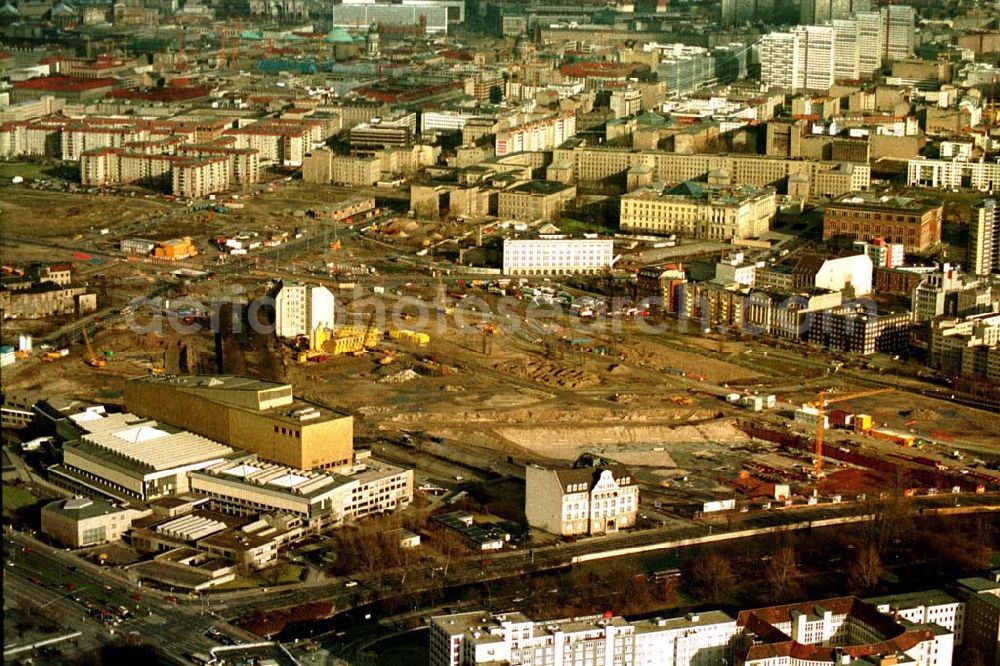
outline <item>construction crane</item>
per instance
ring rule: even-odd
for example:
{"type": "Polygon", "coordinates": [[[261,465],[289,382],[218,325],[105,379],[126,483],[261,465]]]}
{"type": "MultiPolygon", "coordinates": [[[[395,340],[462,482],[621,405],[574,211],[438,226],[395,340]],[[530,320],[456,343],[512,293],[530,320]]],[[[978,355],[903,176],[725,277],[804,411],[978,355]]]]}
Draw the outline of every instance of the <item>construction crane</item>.
{"type": "Polygon", "coordinates": [[[378,345],[369,345],[369,339],[374,330],[376,321],[376,312],[374,308],[370,315],[364,334],[362,342],[362,351],[367,351],[370,347],[373,348],[378,345]]]}
{"type": "Polygon", "coordinates": [[[817,434],[815,442],[814,465],[814,476],[819,479],[823,474],[823,442],[825,430],[824,419],[824,409],[828,405],[850,400],[893,392],[895,388],[885,388],[859,392],[840,396],[827,400],[827,391],[820,391],[815,405],[817,410],[817,434]]]}
{"type": "Polygon", "coordinates": [[[374,309],[369,316],[368,320],[360,340],[355,348],[347,352],[349,354],[353,356],[362,356],[370,350],[375,348],[377,344],[373,345],[369,345],[369,339],[373,332],[375,327],[376,317],[376,312],[374,309]]]}
{"type": "Polygon", "coordinates": [[[86,324],[82,328],[82,333],[87,349],[87,353],[88,355],[85,361],[89,366],[96,368],[103,368],[107,362],[100,358],[98,358],[94,351],[88,334],[86,324]]]}

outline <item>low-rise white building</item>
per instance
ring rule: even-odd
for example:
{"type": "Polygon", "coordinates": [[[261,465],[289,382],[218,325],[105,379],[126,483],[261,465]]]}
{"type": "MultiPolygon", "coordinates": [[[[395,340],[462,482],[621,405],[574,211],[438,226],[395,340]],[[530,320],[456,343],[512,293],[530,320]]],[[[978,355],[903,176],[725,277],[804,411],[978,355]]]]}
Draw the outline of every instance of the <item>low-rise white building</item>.
{"type": "Polygon", "coordinates": [[[867,603],[874,605],[880,612],[889,615],[896,615],[900,618],[916,624],[934,624],[949,630],[955,635],[954,645],[962,645],[965,621],[965,602],[942,590],[935,589],[865,599],[867,603]]]}
{"type": "Polygon", "coordinates": [[[908,185],[947,189],[970,187],[984,192],[1000,190],[1000,162],[988,162],[984,160],[970,161],[959,158],[952,160],[921,158],[908,161],[908,185]]]}
{"type": "Polygon", "coordinates": [[[492,615],[482,612],[464,613],[431,618],[429,666],[457,666],[504,663],[528,665],[553,664],[559,666],[604,666],[609,663],[624,666],[706,666],[730,662],[733,640],[737,633],[736,621],[724,612],[712,611],[680,618],[644,620],[632,623],[609,614],[540,621],[536,622],[520,612],[492,615]]]}
{"type": "Polygon", "coordinates": [[[614,251],[613,240],[606,239],[538,238],[540,239],[508,239],[503,241],[503,273],[507,275],[544,275],[599,274],[610,269],[614,263],[614,251]]]}
{"type": "Polygon", "coordinates": [[[742,252],[740,252],[716,264],[716,268],[715,277],[716,281],[723,283],[735,283],[750,287],[754,286],[756,268],[755,264],[746,261],[742,252]]]}
{"type": "Polygon", "coordinates": [[[586,468],[548,469],[530,465],[525,469],[526,499],[525,513],[529,525],[559,535],[601,534],[613,532],[635,525],[639,503],[639,487],[628,469],[620,465],[603,465],[586,468]]]}
{"type": "Polygon", "coordinates": [[[669,619],[660,618],[631,622],[611,614],[536,621],[519,612],[499,614],[472,612],[433,617],[430,622],[430,666],[475,666],[481,664],[519,664],[523,666],[716,666],[723,663],[744,666],[841,666],[845,664],[893,664],[897,666],[951,666],[955,633],[947,626],[955,609],[954,600],[934,599],[929,603],[903,603],[912,620],[889,601],[882,612],[879,599],[868,602],[851,597],[843,597],[742,611],[736,618],[716,610],[669,619]]]}
{"type": "Polygon", "coordinates": [[[412,501],[413,491],[412,470],[367,460],[364,468],[350,476],[317,470],[301,470],[258,460],[253,455],[239,460],[232,460],[191,474],[191,490],[210,497],[215,507],[230,514],[247,515],[278,511],[295,515],[304,519],[330,523],[359,518],[370,514],[392,511],[406,506],[412,501]]]}

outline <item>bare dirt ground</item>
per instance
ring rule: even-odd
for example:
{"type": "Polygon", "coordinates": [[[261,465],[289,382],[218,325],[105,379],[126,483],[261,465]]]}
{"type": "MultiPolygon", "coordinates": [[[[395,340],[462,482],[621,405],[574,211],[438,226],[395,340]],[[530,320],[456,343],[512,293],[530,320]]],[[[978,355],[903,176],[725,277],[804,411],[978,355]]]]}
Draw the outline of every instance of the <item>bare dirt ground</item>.
{"type": "Polygon", "coordinates": [[[20,188],[5,187],[0,189],[0,218],[10,233],[19,233],[39,238],[57,238],[71,240],[78,234],[87,234],[99,229],[164,213],[172,208],[162,201],[112,196],[87,195],[20,188]]]}
{"type": "MultiPolygon", "coordinates": [[[[860,390],[808,359],[778,358],[755,340],[720,341],[673,329],[649,335],[628,322],[615,331],[564,320],[551,327],[559,336],[507,331],[491,339],[492,353],[483,353],[481,335],[458,328],[448,316],[443,330],[431,330],[432,342],[424,348],[388,341],[380,346],[397,352],[392,365],[378,365],[379,355],[332,358],[323,363],[296,364],[286,352],[275,378],[292,383],[297,394],[354,414],[359,436],[421,431],[444,438],[450,447],[473,446],[522,459],[570,461],[587,451],[673,478],[692,473],[689,483],[703,489],[716,488],[720,476],[733,477],[754,454],[734,421],[749,414],[702,389],[714,384],[740,385],[801,404],[815,399],[817,390],[835,388],[844,393],[860,390]],[[556,338],[576,336],[576,330],[602,348],[603,354],[575,350],[556,338]]],[[[32,359],[4,369],[4,389],[46,388],[46,393],[112,403],[118,401],[125,379],[149,373],[151,367],[166,365],[181,343],[193,362],[212,351],[211,336],[142,336],[122,327],[100,327],[95,332],[94,348],[115,350],[105,369],[87,367],[82,343],[71,344],[69,357],[48,364],[32,359]]],[[[999,453],[1000,422],[986,413],[905,392],[844,404],[896,429],[945,433],[965,445],[999,453]]],[[[103,224],[102,218],[157,214],[164,206],[140,200],[58,194],[56,208],[47,208],[54,195],[39,192],[13,202],[0,191],[0,209],[6,228],[16,211],[26,228],[41,226],[41,236],[64,240],[103,224]]],[[[290,229],[309,221],[295,212],[345,198],[349,192],[293,185],[246,200],[246,208],[205,222],[204,213],[182,217],[149,232],[157,238],[191,232],[202,244],[209,234],[246,227],[290,229]]],[[[429,299],[438,285],[434,277],[407,274],[386,260],[387,247],[351,240],[334,259],[377,265],[390,290],[429,299]]],[[[115,292],[138,293],[151,287],[169,267],[154,268],[122,263],[102,269],[115,292]]],[[[203,299],[236,285],[260,287],[262,273],[251,274],[247,273],[200,283],[188,291],[203,299]]],[[[314,248],[295,257],[296,262],[330,261],[332,253],[314,248]]],[[[265,277],[289,276],[291,261],[275,260],[265,277]]],[[[245,353],[244,364],[248,372],[263,371],[260,352],[245,353]]],[[[803,460],[774,458],[768,464],[781,469],[803,464],[803,460]]],[[[44,250],[25,246],[24,251],[44,259],[44,250]]],[[[454,276],[445,285],[456,289],[454,276]]]]}

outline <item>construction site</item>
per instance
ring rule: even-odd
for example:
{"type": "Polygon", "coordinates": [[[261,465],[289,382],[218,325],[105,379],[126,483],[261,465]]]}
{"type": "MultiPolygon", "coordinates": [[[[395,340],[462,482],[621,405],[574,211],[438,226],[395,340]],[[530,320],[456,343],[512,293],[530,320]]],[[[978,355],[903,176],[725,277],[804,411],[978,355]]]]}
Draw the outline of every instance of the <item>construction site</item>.
{"type": "MultiPolygon", "coordinates": [[[[876,368],[840,368],[824,355],[800,345],[763,338],[710,336],[672,320],[612,313],[586,318],[568,307],[539,314],[537,293],[564,294],[567,301],[595,297],[578,288],[547,280],[504,280],[485,274],[458,275],[419,251],[425,242],[387,244],[351,224],[314,220],[304,214],[347,196],[290,183],[242,199],[240,208],[212,215],[160,200],[130,199],[120,221],[106,215],[120,203],[118,197],[92,197],[49,225],[42,217],[48,192],[31,192],[31,204],[2,195],[5,254],[24,259],[66,260],[73,264],[76,280],[92,282],[99,289],[99,313],[83,322],[15,322],[15,327],[49,346],[45,354],[25,358],[4,372],[5,390],[45,389],[47,393],[113,404],[120,401],[124,379],[150,373],[243,372],[291,383],[302,396],[355,414],[359,438],[413,447],[415,442],[440,465],[518,477],[525,463],[569,464],[586,452],[630,466],[644,487],[643,503],[651,514],[670,508],[698,512],[720,500],[734,500],[726,506],[763,510],[847,501],[888,493],[923,494],[1000,491],[1000,473],[994,471],[1000,428],[994,414],[952,401],[945,389],[876,368]],[[242,304],[269,293],[281,278],[324,285],[337,297],[336,325],[286,342],[248,329],[216,338],[209,329],[213,299],[242,304]],[[127,256],[117,249],[123,239],[141,234],[156,239],[190,237],[199,253],[182,260],[127,256]],[[210,238],[235,228],[288,239],[242,257],[226,256],[212,247],[210,238]],[[11,220],[24,212],[17,225],[38,226],[42,243],[20,237],[11,220]]],[[[390,213],[365,225],[395,224],[390,213]]]]}

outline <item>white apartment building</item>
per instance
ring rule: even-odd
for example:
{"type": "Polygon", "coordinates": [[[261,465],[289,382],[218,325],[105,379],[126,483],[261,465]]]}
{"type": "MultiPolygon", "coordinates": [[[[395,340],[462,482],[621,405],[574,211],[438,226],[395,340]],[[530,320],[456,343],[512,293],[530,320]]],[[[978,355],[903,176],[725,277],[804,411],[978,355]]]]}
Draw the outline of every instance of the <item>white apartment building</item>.
{"type": "Polygon", "coordinates": [[[576,133],[576,115],[572,113],[560,113],[542,119],[533,121],[503,130],[497,132],[495,140],[495,152],[497,157],[502,157],[513,153],[551,150],[559,146],[576,133]]]}
{"type": "Polygon", "coordinates": [[[324,124],[319,121],[306,120],[296,121],[284,119],[268,119],[242,127],[226,131],[226,136],[234,137],[234,148],[258,150],[261,163],[273,163],[286,166],[301,166],[307,153],[313,145],[323,141],[325,133],[324,124]]]}
{"type": "Polygon", "coordinates": [[[794,29],[800,36],[800,44],[804,51],[801,73],[797,72],[797,84],[796,89],[817,90],[828,90],[833,84],[834,80],[835,46],[836,34],[834,28],[830,26],[799,26],[794,29]]]}
{"type": "Polygon", "coordinates": [[[176,196],[194,198],[201,197],[228,189],[232,181],[231,162],[227,157],[219,156],[180,160],[174,163],[171,170],[172,193],[176,196]]]}
{"type": "Polygon", "coordinates": [[[105,148],[119,148],[130,142],[143,140],[148,137],[148,133],[129,123],[124,122],[118,126],[92,126],[88,125],[68,126],[63,129],[61,140],[62,160],[67,161],[78,161],[84,151],[105,148]]]}
{"type": "Polygon", "coordinates": [[[603,239],[538,238],[540,239],[504,239],[503,244],[503,274],[508,275],[546,275],[599,274],[613,266],[615,257],[613,239],[603,239]]]}
{"type": "Polygon", "coordinates": [[[763,37],[760,42],[761,83],[766,87],[787,90],[797,90],[797,73],[803,68],[800,60],[802,56],[800,49],[798,35],[791,32],[771,32],[763,37]]]}
{"type": "Polygon", "coordinates": [[[318,328],[333,328],[335,300],[333,295],[325,286],[282,281],[275,297],[276,334],[278,337],[291,338],[304,335],[309,335],[318,328]]]}
{"type": "Polygon", "coordinates": [[[752,287],[755,280],[756,266],[754,263],[746,262],[743,253],[740,252],[716,264],[715,280],[724,283],[735,283],[746,286],[752,287]]]}
{"type": "Polygon", "coordinates": [[[530,526],[563,536],[604,534],[634,525],[638,511],[639,499],[638,485],[627,468],[619,465],[588,468],[546,469],[535,466],[526,467],[526,485],[525,514],[530,526]]]}
{"type": "Polygon", "coordinates": [[[768,88],[776,88],[794,91],[803,90],[826,91],[834,84],[834,71],[836,32],[833,26],[809,26],[797,26],[787,33],[775,32],[766,35],[760,42],[761,76],[762,84],[768,88]]]}
{"type": "Polygon", "coordinates": [[[468,666],[505,663],[528,666],[715,666],[720,663],[729,663],[733,651],[731,645],[738,632],[735,620],[723,612],[713,611],[683,618],[645,620],[632,623],[611,614],[549,620],[535,622],[521,612],[491,615],[483,612],[464,613],[431,618],[430,630],[430,666],[468,666]]]}
{"type": "Polygon", "coordinates": [[[939,591],[861,601],[851,596],[741,611],[736,618],[715,610],[683,617],[630,622],[609,614],[535,622],[523,613],[490,614],[480,611],[433,617],[430,622],[430,666],[464,666],[511,664],[522,666],[715,666],[723,663],[741,666],[841,666],[845,664],[893,664],[897,666],[951,666],[953,650],[962,629],[964,610],[961,603],[939,591]]]}
{"type": "Polygon", "coordinates": [[[908,160],[908,185],[947,189],[970,187],[984,192],[1000,190],[1000,162],[953,160],[931,159],[922,157],[908,160]]]}
{"type": "Polygon", "coordinates": [[[902,5],[889,4],[881,9],[884,45],[883,56],[884,60],[904,60],[913,57],[914,51],[916,13],[913,7],[902,5]]]}
{"type": "Polygon", "coordinates": [[[869,76],[881,70],[883,60],[884,26],[881,16],[878,12],[859,12],[853,17],[857,24],[857,36],[859,71],[862,76],[869,76]]]}
{"type": "Polygon", "coordinates": [[[870,243],[862,241],[854,241],[853,245],[854,249],[867,255],[872,261],[874,267],[896,268],[904,265],[905,261],[905,245],[902,243],[888,243],[881,239],[876,239],[870,243]]]}
{"type": "Polygon", "coordinates": [[[973,207],[969,227],[969,235],[967,259],[969,272],[978,275],[987,275],[996,270],[1000,269],[1000,215],[994,199],[986,199],[973,207]]]}
{"type": "Polygon", "coordinates": [[[835,19],[831,22],[835,33],[834,56],[834,80],[851,80],[858,79],[860,75],[860,45],[859,22],[854,19],[835,19]]]}
{"type": "Polygon", "coordinates": [[[421,132],[428,132],[436,130],[453,131],[461,131],[470,119],[482,117],[483,114],[453,110],[434,111],[429,110],[422,112],[420,120],[421,132]]]}

